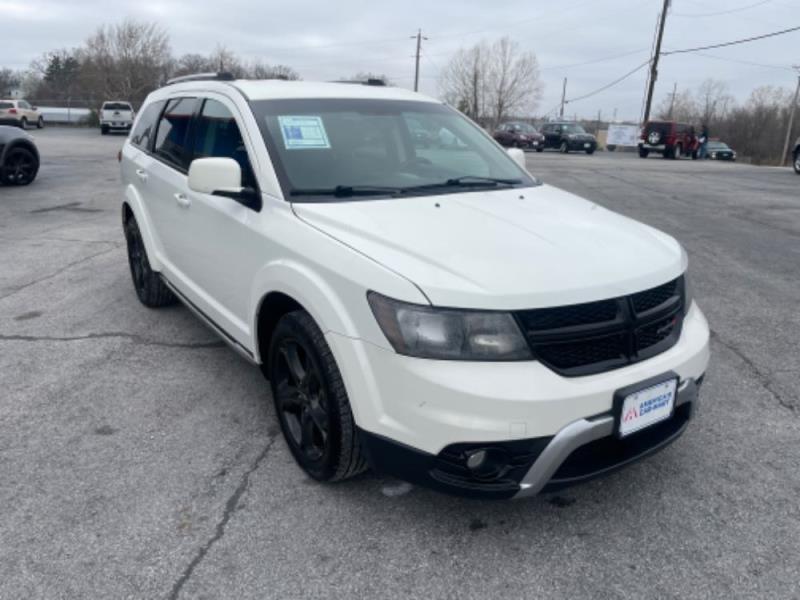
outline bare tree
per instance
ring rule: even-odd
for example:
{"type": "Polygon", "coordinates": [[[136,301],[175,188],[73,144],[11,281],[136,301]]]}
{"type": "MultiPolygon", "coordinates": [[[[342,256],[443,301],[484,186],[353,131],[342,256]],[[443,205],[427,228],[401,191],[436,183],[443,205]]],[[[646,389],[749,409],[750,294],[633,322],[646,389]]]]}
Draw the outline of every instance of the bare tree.
{"type": "Polygon", "coordinates": [[[510,113],[518,114],[533,113],[541,97],[543,87],[539,77],[538,60],[533,52],[521,52],[518,43],[504,37],[494,43],[489,54],[489,69],[487,74],[488,99],[491,111],[490,115],[496,127],[510,113]]]}
{"type": "Polygon", "coordinates": [[[23,77],[21,73],[8,68],[2,68],[0,71],[0,97],[11,95],[11,91],[19,87],[22,83],[23,77]]]}
{"type": "Polygon", "coordinates": [[[677,93],[674,95],[670,94],[664,98],[655,110],[655,114],[657,118],[665,120],[672,120],[692,123],[696,119],[698,111],[697,104],[691,91],[687,89],[677,93]]]}
{"type": "Polygon", "coordinates": [[[720,119],[724,118],[733,101],[732,97],[728,92],[728,85],[723,82],[709,78],[702,82],[699,87],[697,93],[697,97],[699,113],[698,115],[699,119],[702,123],[710,125],[720,119]]]}
{"type": "Polygon", "coordinates": [[[247,66],[247,77],[255,79],[269,79],[292,80],[299,80],[300,76],[298,72],[292,68],[286,65],[270,65],[257,60],[247,66]]]}
{"type": "Polygon", "coordinates": [[[216,71],[216,67],[211,62],[210,58],[200,54],[189,53],[183,55],[172,64],[170,70],[170,76],[175,77],[199,73],[210,72],[216,71]]]}
{"type": "Polygon", "coordinates": [[[474,120],[480,120],[486,113],[486,101],[488,90],[489,48],[482,42],[470,48],[463,48],[457,51],[442,72],[439,83],[442,93],[446,101],[474,120]]]}
{"type": "Polygon", "coordinates": [[[340,78],[341,81],[365,82],[369,80],[378,80],[383,81],[386,86],[393,85],[393,83],[387,75],[366,71],[360,71],[353,75],[340,78]]]}
{"type": "Polygon", "coordinates": [[[97,103],[109,98],[128,99],[136,104],[141,103],[149,92],[156,88],[167,74],[171,60],[168,37],[165,31],[155,24],[127,20],[117,25],[100,27],[86,42],[80,53],[81,65],[81,80],[87,96],[97,103]]]}
{"type": "Polygon", "coordinates": [[[534,53],[521,51],[519,44],[505,36],[490,45],[482,42],[470,48],[459,50],[444,69],[440,79],[440,86],[445,99],[475,120],[487,122],[492,125],[496,125],[510,114],[522,115],[533,112],[538,104],[542,91],[537,60],[534,53]]]}

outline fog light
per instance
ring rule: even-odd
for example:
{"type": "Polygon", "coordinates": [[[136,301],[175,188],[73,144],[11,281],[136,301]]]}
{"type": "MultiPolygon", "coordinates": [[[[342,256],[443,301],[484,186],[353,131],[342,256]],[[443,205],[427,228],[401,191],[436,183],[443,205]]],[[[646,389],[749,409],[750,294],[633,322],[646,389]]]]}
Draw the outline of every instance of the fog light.
{"type": "Polygon", "coordinates": [[[478,450],[468,455],[467,460],[467,466],[470,470],[475,471],[481,468],[484,464],[486,462],[487,454],[486,450],[478,450]]]}

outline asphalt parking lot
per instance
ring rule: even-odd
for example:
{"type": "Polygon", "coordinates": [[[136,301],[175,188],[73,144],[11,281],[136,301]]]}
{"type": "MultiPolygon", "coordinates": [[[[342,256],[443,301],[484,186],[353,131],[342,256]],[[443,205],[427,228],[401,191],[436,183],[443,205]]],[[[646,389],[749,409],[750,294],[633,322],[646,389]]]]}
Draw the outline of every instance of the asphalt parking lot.
{"type": "Polygon", "coordinates": [[[689,252],[695,294],[712,325],[712,361],[703,390],[702,412],[680,441],[656,456],[602,480],[531,500],[497,503],[456,499],[368,474],[334,487],[314,484],[295,465],[280,435],[265,381],[183,308],[151,311],[138,304],[130,282],[119,218],[120,189],[116,153],[124,139],[91,131],[53,128],[34,133],[44,159],[38,180],[28,188],[0,190],[0,599],[71,598],[600,598],[796,598],[800,579],[800,351],[800,178],[787,169],[692,161],[641,160],[631,154],[528,154],[529,169],[549,182],[676,235],[689,252]]]}

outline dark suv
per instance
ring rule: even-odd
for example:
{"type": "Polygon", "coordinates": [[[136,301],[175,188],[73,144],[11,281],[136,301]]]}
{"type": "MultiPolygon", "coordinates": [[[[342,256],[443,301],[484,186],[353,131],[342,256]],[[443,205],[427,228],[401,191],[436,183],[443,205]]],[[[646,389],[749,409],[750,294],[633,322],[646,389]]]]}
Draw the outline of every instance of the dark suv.
{"type": "Polygon", "coordinates": [[[642,131],[639,147],[639,157],[646,158],[651,152],[660,153],[665,158],[674,159],[689,156],[696,159],[699,145],[694,126],[673,121],[648,121],[642,131]]]}
{"type": "Polygon", "coordinates": [[[575,123],[565,122],[553,122],[544,124],[541,130],[544,137],[544,146],[548,148],[557,148],[560,152],[565,153],[572,151],[584,151],[588,154],[593,154],[597,147],[597,141],[595,137],[585,131],[581,125],[575,123]]]}
{"type": "Polygon", "coordinates": [[[795,173],[800,174],[800,138],[798,138],[795,143],[793,153],[793,165],[795,173]]]}
{"type": "Polygon", "coordinates": [[[544,136],[540,133],[530,124],[522,122],[508,122],[500,125],[493,133],[493,138],[505,147],[531,148],[540,153],[543,149],[544,136]]]}

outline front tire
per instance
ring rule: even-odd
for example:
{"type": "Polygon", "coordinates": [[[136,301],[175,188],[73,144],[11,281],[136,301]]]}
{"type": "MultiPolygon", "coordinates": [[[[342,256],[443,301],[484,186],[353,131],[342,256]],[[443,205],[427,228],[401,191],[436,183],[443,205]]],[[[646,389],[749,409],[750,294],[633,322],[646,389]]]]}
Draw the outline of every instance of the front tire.
{"type": "Polygon", "coordinates": [[[23,117],[20,121],[20,128],[24,130],[28,129],[27,128],[27,124],[28,124],[27,118],[23,117]]]}
{"type": "Polygon", "coordinates": [[[109,132],[109,128],[106,126],[101,126],[101,135],[107,135],[109,132]]]}
{"type": "Polygon", "coordinates": [[[278,323],[270,341],[267,369],[276,411],[284,437],[296,461],[310,477],[321,482],[332,482],[347,479],[367,469],[367,464],[361,448],[348,397],[337,365],[321,330],[307,312],[299,310],[284,315],[278,323]]]}
{"type": "Polygon", "coordinates": [[[7,152],[0,170],[0,179],[3,184],[21,186],[28,185],[34,181],[39,169],[39,162],[35,154],[27,148],[23,147],[16,147],[11,149],[7,152]]]}
{"type": "Polygon", "coordinates": [[[135,217],[130,216],[124,224],[124,231],[126,239],[129,265],[134,288],[141,303],[150,308],[156,308],[174,304],[178,300],[158,274],[152,270],[147,256],[145,246],[135,217]]]}
{"type": "Polygon", "coordinates": [[[562,154],[566,154],[569,153],[569,145],[567,141],[562,141],[560,145],[559,150],[562,154]]]}
{"type": "Polygon", "coordinates": [[[649,150],[648,150],[644,148],[640,147],[638,152],[640,158],[647,158],[649,154],[649,150]]]}
{"type": "Polygon", "coordinates": [[[800,175],[800,149],[799,149],[795,152],[794,156],[793,167],[796,174],[800,175]]]}
{"type": "Polygon", "coordinates": [[[37,125],[36,125],[38,129],[42,129],[44,127],[44,123],[42,115],[41,117],[40,115],[37,121],[37,125]]]}

